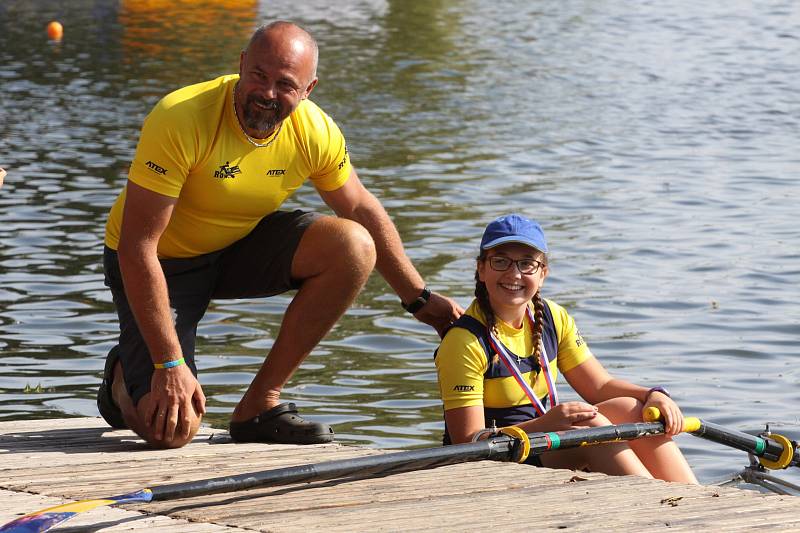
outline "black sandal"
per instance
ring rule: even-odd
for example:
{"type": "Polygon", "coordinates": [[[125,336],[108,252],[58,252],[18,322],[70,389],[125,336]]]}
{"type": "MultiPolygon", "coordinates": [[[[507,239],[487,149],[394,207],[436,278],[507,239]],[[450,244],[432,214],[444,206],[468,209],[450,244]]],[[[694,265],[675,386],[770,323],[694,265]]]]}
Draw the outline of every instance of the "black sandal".
{"type": "Polygon", "coordinates": [[[334,440],[334,433],[332,428],[327,424],[306,420],[299,416],[295,403],[283,403],[256,416],[244,422],[231,422],[229,428],[230,435],[235,442],[252,442],[298,444],[314,444],[327,443],[334,440]]]}
{"type": "Polygon", "coordinates": [[[113,375],[113,371],[118,360],[118,346],[115,346],[109,353],[106,359],[103,377],[103,379],[98,389],[97,400],[97,406],[101,415],[110,426],[115,429],[128,429],[128,426],[124,420],[120,408],[113,400],[112,393],[113,375]]]}

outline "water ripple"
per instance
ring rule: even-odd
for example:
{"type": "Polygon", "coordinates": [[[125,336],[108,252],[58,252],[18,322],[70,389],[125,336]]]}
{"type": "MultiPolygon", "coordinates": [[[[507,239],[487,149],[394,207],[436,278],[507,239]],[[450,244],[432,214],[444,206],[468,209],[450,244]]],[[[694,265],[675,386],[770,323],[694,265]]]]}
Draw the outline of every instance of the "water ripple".
{"type": "MultiPolygon", "coordinates": [[[[105,356],[119,330],[100,266],[106,212],[124,183],[144,116],[159,98],[175,88],[236,70],[239,52],[257,21],[284,17],[305,24],[320,41],[319,85],[312,97],[340,123],[363,182],[384,202],[428,286],[469,304],[477,243],[486,221],[508,211],[522,211],[542,221],[553,249],[545,294],[569,308],[597,356],[620,378],[667,385],[690,413],[753,432],[770,420],[797,428],[798,353],[800,262],[796,234],[800,163],[796,148],[800,104],[799,21],[790,0],[749,3],[672,1],[636,4],[577,2],[448,3],[256,1],[231,12],[212,0],[173,4],[169,18],[145,4],[75,0],[68,10],[46,0],[0,2],[0,164],[10,171],[0,195],[0,420],[96,414],[94,396],[105,356]],[[41,20],[60,18],[67,35],[60,45],[44,41],[41,20]]],[[[436,334],[404,313],[386,283],[374,276],[351,309],[296,373],[284,394],[312,417],[335,424],[339,439],[383,448],[438,444],[443,426],[432,357],[436,334]]],[[[269,299],[214,302],[200,325],[197,359],[209,404],[208,420],[221,427],[275,340],[291,294],[269,299]]],[[[679,441],[702,480],[721,476],[743,461],[742,455],[682,436],[679,441]]],[[[299,191],[286,207],[326,210],[319,196],[310,188],[299,191]]]]}

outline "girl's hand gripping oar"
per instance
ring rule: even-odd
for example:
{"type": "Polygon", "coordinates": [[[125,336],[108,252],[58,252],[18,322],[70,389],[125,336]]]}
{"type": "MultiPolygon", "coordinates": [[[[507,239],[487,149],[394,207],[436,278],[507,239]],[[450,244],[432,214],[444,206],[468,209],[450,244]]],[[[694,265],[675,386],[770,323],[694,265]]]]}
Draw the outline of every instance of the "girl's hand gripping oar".
{"type": "MultiPolygon", "coordinates": [[[[780,434],[771,434],[767,436],[755,436],[737,430],[731,429],[693,417],[684,418],[684,432],[753,454],[759,458],[759,463],[763,466],[770,469],[784,469],[790,466],[800,466],[800,454],[798,454],[798,444],[780,434]]],[[[662,417],[658,409],[650,407],[644,410],[643,416],[646,421],[657,421],[662,417]]]]}

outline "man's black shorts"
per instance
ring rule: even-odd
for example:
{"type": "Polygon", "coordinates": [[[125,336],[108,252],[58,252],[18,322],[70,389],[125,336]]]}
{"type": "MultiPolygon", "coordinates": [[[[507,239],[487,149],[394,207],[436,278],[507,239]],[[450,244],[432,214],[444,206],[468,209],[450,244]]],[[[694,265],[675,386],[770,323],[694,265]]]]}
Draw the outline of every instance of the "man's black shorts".
{"type": "MultiPolygon", "coordinates": [[[[267,216],[244,238],[222,250],[196,257],[160,260],[167,282],[170,302],[176,329],[186,363],[197,376],[197,371],[194,356],[197,325],[204,314],[211,299],[231,299],[273,296],[299,287],[299,282],[291,278],[291,264],[303,233],[320,215],[297,210],[292,212],[279,211],[267,216]]],[[[104,253],[105,283],[111,290],[119,318],[120,328],[119,346],[113,349],[120,359],[128,392],[135,404],[149,391],[151,378],[154,369],[150,354],[140,333],[125,295],[116,251],[105,246],[104,253]]],[[[159,354],[168,358],[174,354],[159,354]]]]}

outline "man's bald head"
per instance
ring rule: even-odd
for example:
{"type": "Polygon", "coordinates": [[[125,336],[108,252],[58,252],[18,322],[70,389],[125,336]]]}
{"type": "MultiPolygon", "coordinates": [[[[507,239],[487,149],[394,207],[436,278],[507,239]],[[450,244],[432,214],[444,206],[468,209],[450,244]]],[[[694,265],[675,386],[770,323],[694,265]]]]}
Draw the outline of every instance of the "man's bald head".
{"type": "Polygon", "coordinates": [[[310,80],[316,78],[316,74],[319,53],[316,41],[307,31],[292,22],[284,21],[277,21],[258,27],[253,34],[244,53],[254,49],[265,50],[270,50],[283,47],[289,47],[299,54],[310,54],[312,70],[310,80]]]}
{"type": "Polygon", "coordinates": [[[290,22],[278,21],[258,28],[251,38],[246,49],[241,52],[239,70],[240,77],[234,92],[234,104],[239,120],[247,135],[261,139],[265,138],[307,98],[317,83],[316,71],[318,56],[317,44],[305,30],[290,22]]]}

